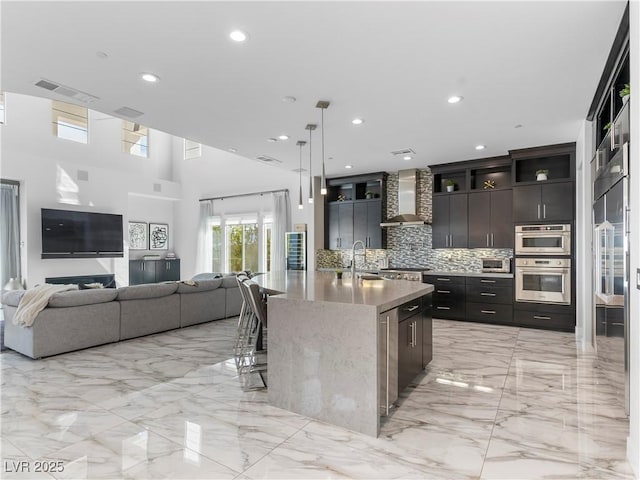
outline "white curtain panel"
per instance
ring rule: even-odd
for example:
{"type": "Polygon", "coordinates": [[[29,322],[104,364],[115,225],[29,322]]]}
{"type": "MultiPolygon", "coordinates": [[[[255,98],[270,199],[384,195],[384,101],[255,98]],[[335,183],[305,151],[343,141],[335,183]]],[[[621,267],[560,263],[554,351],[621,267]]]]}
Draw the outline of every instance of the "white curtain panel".
{"type": "Polygon", "coordinates": [[[212,272],[212,231],[210,227],[210,221],[214,214],[213,200],[200,201],[200,215],[198,236],[196,258],[196,272],[199,273],[212,272]]]}
{"type": "Polygon", "coordinates": [[[0,183],[0,211],[2,220],[0,223],[0,290],[12,278],[20,279],[21,275],[20,268],[20,247],[18,189],[17,185],[5,183],[0,183]]]}
{"type": "Polygon", "coordinates": [[[271,271],[284,271],[286,267],[285,238],[285,233],[290,230],[290,201],[288,191],[276,192],[272,193],[273,203],[273,220],[271,246],[271,271]]]}

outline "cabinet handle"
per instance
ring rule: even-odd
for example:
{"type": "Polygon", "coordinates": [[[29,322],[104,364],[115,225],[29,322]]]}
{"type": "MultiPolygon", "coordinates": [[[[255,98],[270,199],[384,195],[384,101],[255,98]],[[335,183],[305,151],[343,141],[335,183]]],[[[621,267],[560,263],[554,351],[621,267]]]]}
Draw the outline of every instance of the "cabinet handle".
{"type": "Polygon", "coordinates": [[[417,321],[414,321],[413,324],[413,347],[416,347],[417,345],[417,321]]]}
{"type": "Polygon", "coordinates": [[[439,310],[449,310],[451,309],[450,307],[440,306],[435,307],[439,310]]]}
{"type": "Polygon", "coordinates": [[[543,219],[546,219],[546,204],[543,204],[543,219]]]}
{"type": "Polygon", "coordinates": [[[487,233],[486,236],[486,246],[488,247],[490,246],[489,233],[487,233]]]}
{"type": "Polygon", "coordinates": [[[448,278],[436,278],[437,281],[447,281],[447,282],[451,280],[448,278]]]}
{"type": "Polygon", "coordinates": [[[481,292],[481,296],[485,296],[494,297],[497,295],[495,293],[481,292]]]}
{"type": "Polygon", "coordinates": [[[494,280],[481,279],[480,282],[483,283],[496,283],[496,281],[494,280]]]}
{"type": "Polygon", "coordinates": [[[146,270],[145,269],[145,264],[144,263],[140,264],[142,265],[142,271],[146,270]]]}
{"type": "Polygon", "coordinates": [[[551,317],[547,316],[542,316],[534,315],[533,317],[534,319],[545,320],[551,320],[551,317]]]}
{"type": "Polygon", "coordinates": [[[419,308],[419,305],[414,305],[410,307],[404,309],[405,311],[412,312],[418,308],[419,308]]]}
{"type": "Polygon", "coordinates": [[[494,314],[497,312],[493,310],[481,310],[481,313],[486,314],[494,314]]]}
{"type": "Polygon", "coordinates": [[[494,235],[495,234],[491,233],[491,245],[493,248],[494,244],[494,235]]]}
{"type": "Polygon", "coordinates": [[[541,217],[540,212],[541,208],[540,210],[540,204],[538,204],[537,207],[537,218],[540,219],[541,217]]]}
{"type": "Polygon", "coordinates": [[[409,325],[410,331],[409,347],[413,347],[413,340],[414,336],[413,333],[414,325],[412,321],[409,325]]]}
{"type": "Polygon", "coordinates": [[[452,293],[448,290],[437,290],[436,293],[448,294],[452,293]]]}

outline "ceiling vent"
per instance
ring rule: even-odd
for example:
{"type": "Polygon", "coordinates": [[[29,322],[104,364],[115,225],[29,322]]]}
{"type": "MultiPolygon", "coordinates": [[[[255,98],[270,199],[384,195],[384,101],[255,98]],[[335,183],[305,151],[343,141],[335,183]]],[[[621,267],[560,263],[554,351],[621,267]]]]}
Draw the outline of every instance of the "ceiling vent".
{"type": "Polygon", "coordinates": [[[275,158],[264,155],[260,155],[256,157],[257,160],[268,163],[282,163],[282,161],[275,158]]]}
{"type": "Polygon", "coordinates": [[[71,87],[65,86],[55,82],[43,79],[40,79],[35,85],[58,94],[86,104],[92,103],[100,98],[93,95],[78,90],[71,87]]]}
{"type": "Polygon", "coordinates": [[[391,150],[391,154],[395,156],[414,155],[415,155],[415,151],[409,148],[405,148],[407,149],[403,149],[392,151],[391,150]]]}
{"type": "Polygon", "coordinates": [[[303,168],[295,168],[297,169],[292,169],[292,172],[299,173],[307,172],[307,169],[303,168]]]}
{"type": "Polygon", "coordinates": [[[117,115],[122,116],[129,118],[136,118],[144,114],[144,113],[129,107],[123,106],[114,111],[117,115]]]}

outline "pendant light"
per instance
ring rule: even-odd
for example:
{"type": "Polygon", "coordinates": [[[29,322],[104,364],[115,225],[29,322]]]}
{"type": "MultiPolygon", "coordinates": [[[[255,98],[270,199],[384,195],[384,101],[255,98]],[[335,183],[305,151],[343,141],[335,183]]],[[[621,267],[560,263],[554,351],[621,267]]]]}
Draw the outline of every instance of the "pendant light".
{"type": "Polygon", "coordinates": [[[299,198],[298,209],[303,209],[304,207],[303,201],[302,186],[302,149],[306,142],[300,140],[295,144],[299,146],[299,198]]]}
{"type": "Polygon", "coordinates": [[[325,171],[325,164],[324,141],[324,110],[329,107],[330,103],[329,101],[318,101],[316,107],[321,109],[321,140],[322,162],[321,190],[321,195],[327,195],[327,189],[325,171]]]}
{"type": "Polygon", "coordinates": [[[316,129],[317,125],[315,124],[307,124],[306,129],[309,130],[309,189],[308,204],[312,204],[314,199],[313,196],[313,184],[312,161],[312,131],[316,129]]]}

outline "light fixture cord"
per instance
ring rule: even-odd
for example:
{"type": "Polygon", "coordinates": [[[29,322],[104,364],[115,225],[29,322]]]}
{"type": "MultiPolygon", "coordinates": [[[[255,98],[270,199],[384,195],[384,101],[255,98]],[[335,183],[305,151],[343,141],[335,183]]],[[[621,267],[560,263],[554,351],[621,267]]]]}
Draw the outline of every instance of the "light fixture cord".
{"type": "Polygon", "coordinates": [[[302,148],[303,146],[301,142],[299,145],[299,199],[299,206],[301,209],[303,204],[302,193],[302,148]]]}
{"type": "Polygon", "coordinates": [[[325,165],[325,161],[324,140],[324,108],[321,108],[321,126],[322,126],[321,130],[322,130],[321,134],[322,154],[322,189],[326,189],[325,165]]]}
{"type": "Polygon", "coordinates": [[[312,162],[312,129],[310,126],[309,131],[309,147],[310,145],[309,154],[309,200],[310,202],[313,198],[313,185],[312,162]]]}

